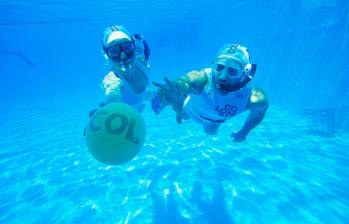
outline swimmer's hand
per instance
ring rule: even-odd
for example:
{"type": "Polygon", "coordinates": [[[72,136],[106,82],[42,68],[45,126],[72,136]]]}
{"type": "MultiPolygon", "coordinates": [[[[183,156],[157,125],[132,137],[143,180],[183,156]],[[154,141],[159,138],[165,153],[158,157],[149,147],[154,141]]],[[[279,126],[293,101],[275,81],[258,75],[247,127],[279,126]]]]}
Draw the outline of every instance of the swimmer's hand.
{"type": "Polygon", "coordinates": [[[158,98],[162,99],[167,103],[171,105],[173,109],[176,113],[176,119],[177,123],[181,123],[182,121],[183,108],[184,100],[185,98],[181,92],[179,85],[171,81],[165,77],[165,84],[161,84],[156,82],[153,82],[154,85],[159,88],[157,94],[158,98]]]}
{"type": "Polygon", "coordinates": [[[246,134],[241,131],[236,131],[238,132],[233,132],[230,137],[232,138],[234,142],[242,142],[246,140],[246,138],[247,134],[246,134]]]}

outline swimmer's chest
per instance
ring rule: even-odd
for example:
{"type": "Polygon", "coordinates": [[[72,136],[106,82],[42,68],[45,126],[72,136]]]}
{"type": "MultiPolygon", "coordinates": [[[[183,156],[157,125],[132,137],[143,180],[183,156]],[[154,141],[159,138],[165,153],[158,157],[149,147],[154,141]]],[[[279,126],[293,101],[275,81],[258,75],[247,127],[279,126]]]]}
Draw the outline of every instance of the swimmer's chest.
{"type": "Polygon", "coordinates": [[[132,76],[128,77],[124,77],[124,82],[127,82],[128,85],[134,93],[138,94],[142,92],[147,88],[148,84],[148,79],[145,75],[145,74],[140,71],[136,71],[132,76]]]}

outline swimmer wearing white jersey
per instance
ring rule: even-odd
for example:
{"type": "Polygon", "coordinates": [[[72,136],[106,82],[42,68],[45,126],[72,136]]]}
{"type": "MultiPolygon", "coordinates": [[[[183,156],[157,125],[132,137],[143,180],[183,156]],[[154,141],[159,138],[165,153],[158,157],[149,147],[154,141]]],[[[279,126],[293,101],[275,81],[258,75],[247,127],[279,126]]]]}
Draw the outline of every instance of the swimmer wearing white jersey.
{"type": "Polygon", "coordinates": [[[243,112],[249,109],[249,114],[242,128],[238,131],[231,134],[231,136],[235,142],[240,142],[245,140],[248,133],[262,121],[268,108],[268,100],[266,95],[262,89],[252,84],[252,80],[256,70],[256,64],[250,64],[250,58],[248,50],[245,46],[238,44],[227,44],[220,50],[211,67],[196,71],[192,71],[181,77],[171,81],[165,78],[165,84],[154,83],[158,88],[157,93],[152,100],[152,109],[158,115],[165,106],[171,105],[176,113],[176,117],[177,123],[181,123],[183,119],[192,119],[202,125],[205,132],[210,135],[215,135],[220,125],[230,118],[243,112]]]}

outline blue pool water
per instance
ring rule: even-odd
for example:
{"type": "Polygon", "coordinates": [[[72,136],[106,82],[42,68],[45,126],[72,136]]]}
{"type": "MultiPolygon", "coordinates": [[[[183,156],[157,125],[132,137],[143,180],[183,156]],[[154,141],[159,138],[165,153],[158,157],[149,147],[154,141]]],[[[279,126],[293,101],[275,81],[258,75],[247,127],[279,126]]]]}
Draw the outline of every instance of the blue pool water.
{"type": "Polygon", "coordinates": [[[175,223],[216,224],[266,223],[345,224],[349,223],[349,72],[349,18],[349,5],[347,0],[222,0],[211,1],[171,0],[160,1],[150,0],[87,1],[75,0],[46,1],[0,0],[0,224],[74,223],[167,224],[175,223]],[[216,136],[207,136],[199,125],[189,120],[177,125],[173,111],[168,107],[158,116],[153,113],[148,102],[142,114],[146,124],[147,134],[143,148],[133,160],[119,166],[109,166],[96,161],[88,151],[82,131],[88,122],[88,112],[104,100],[101,82],[109,69],[103,56],[101,42],[103,30],[109,25],[124,25],[131,33],[141,33],[150,45],[151,79],[162,83],[165,76],[172,80],[193,70],[210,67],[216,54],[225,43],[240,43],[248,47],[252,62],[258,65],[253,82],[264,90],[268,96],[270,107],[262,123],[249,134],[245,142],[233,143],[229,135],[242,126],[247,113],[234,117],[221,126],[216,136]]]}
{"type": "Polygon", "coordinates": [[[217,136],[211,137],[205,135],[200,126],[190,121],[185,122],[177,129],[173,112],[166,108],[160,120],[147,107],[143,114],[147,124],[147,135],[145,144],[142,150],[134,160],[119,166],[108,166],[95,161],[87,150],[82,132],[88,118],[84,112],[88,109],[89,103],[81,104],[77,106],[57,102],[49,104],[19,106],[0,119],[7,129],[1,129],[0,177],[1,189],[0,223],[7,223],[346,223],[348,219],[349,203],[348,183],[349,137],[348,133],[338,132],[335,137],[327,138],[314,136],[307,133],[305,121],[303,117],[272,106],[265,121],[252,133],[244,143],[232,143],[229,137],[230,131],[238,129],[245,115],[222,126],[217,136]]]}

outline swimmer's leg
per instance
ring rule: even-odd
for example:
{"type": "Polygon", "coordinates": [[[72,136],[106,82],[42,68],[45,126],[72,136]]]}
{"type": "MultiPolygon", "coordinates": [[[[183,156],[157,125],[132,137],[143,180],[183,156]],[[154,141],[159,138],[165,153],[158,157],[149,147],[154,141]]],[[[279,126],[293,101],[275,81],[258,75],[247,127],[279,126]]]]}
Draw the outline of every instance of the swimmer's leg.
{"type": "Polygon", "coordinates": [[[185,112],[185,109],[182,114],[182,119],[186,120],[190,119],[189,115],[185,112]]]}
{"type": "Polygon", "coordinates": [[[206,134],[211,135],[216,135],[218,131],[219,125],[220,124],[204,124],[203,127],[206,134]]]}

